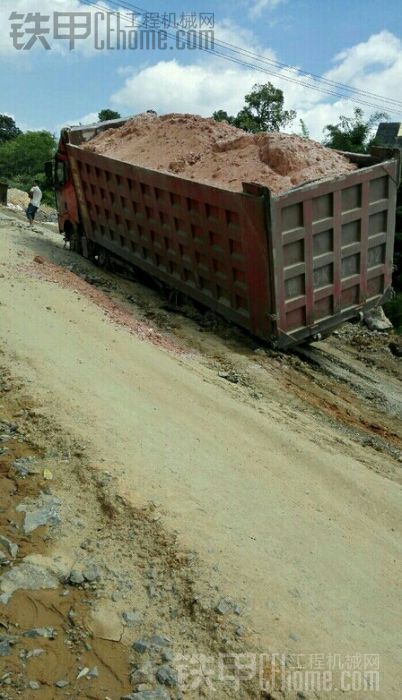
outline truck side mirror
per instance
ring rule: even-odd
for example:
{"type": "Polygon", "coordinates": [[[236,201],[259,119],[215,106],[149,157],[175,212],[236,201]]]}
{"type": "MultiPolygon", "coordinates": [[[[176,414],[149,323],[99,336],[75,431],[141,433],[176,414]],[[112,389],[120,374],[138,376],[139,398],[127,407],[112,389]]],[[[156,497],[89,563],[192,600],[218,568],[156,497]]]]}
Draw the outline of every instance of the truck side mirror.
{"type": "Polygon", "coordinates": [[[58,190],[62,189],[67,181],[68,181],[69,173],[68,165],[66,161],[57,159],[55,163],[54,175],[54,179],[55,187],[58,190]]]}

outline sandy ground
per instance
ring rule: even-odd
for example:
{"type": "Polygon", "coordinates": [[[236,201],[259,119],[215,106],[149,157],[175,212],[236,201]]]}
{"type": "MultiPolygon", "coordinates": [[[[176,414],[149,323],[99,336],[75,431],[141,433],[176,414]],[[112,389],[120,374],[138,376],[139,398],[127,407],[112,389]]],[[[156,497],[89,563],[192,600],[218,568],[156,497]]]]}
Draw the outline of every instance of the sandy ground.
{"type": "MultiPolygon", "coordinates": [[[[148,700],[170,700],[169,687],[174,698],[203,696],[204,682],[201,674],[194,680],[187,659],[225,656],[241,653],[247,643],[248,633],[240,610],[224,597],[208,572],[198,562],[196,554],[179,548],[174,535],[167,533],[154,506],[134,508],[117,493],[113,476],[104,463],[94,466],[82,445],[53,421],[48,421],[9,372],[0,364],[0,567],[0,698],[4,700],[65,697],[118,700],[135,692],[147,692],[152,694],[137,697],[148,700]],[[57,519],[27,530],[25,510],[34,511],[50,499],[53,503],[57,519]]],[[[216,697],[229,699],[233,694],[233,685],[216,673],[216,697]]],[[[259,697],[258,681],[250,678],[240,689],[239,698],[259,697]]]]}
{"type": "MultiPolygon", "coordinates": [[[[345,356],[345,341],[338,337],[314,349],[316,367],[300,358],[267,353],[239,335],[201,328],[192,320],[155,310],[153,291],[141,291],[139,283],[103,281],[103,294],[130,313],[135,325],[129,328],[92,297],[93,282],[85,288],[60,278],[46,261],[62,266],[87,265],[87,276],[98,272],[62,247],[52,233],[31,233],[8,221],[2,221],[0,241],[1,342],[5,361],[34,397],[43,414],[80,440],[94,463],[106,462],[120,493],[136,508],[154,504],[167,532],[176,532],[181,547],[196,551],[215,584],[242,607],[251,628],[247,648],[302,657],[305,663],[318,653],[328,660],[338,654],[343,662],[358,655],[379,654],[381,677],[378,699],[400,698],[400,466],[400,378],[397,360],[390,357],[383,369],[373,360],[375,375],[351,343],[345,356]],[[151,331],[166,338],[164,343],[154,342],[135,331],[146,318],[151,331]],[[320,353],[331,360],[334,377],[320,367],[320,353]],[[38,252],[45,260],[43,265],[32,261],[38,252]],[[367,383],[358,383],[359,372],[367,383]]],[[[345,698],[345,692],[334,689],[304,697],[345,698]]],[[[350,692],[350,698],[366,699],[367,691],[350,692]]]]}

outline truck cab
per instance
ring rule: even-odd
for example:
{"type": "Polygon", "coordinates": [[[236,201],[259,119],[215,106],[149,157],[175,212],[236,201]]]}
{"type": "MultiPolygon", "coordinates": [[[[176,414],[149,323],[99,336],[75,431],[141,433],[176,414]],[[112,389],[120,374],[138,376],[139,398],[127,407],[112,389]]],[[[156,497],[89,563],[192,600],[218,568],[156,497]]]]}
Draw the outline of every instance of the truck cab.
{"type": "Polygon", "coordinates": [[[79,237],[82,229],[76,192],[66,149],[66,144],[80,145],[89,141],[102,131],[113,128],[120,128],[129,118],[124,118],[87,125],[65,127],[61,131],[58,147],[54,160],[46,163],[46,172],[48,179],[53,185],[55,192],[56,204],[58,216],[59,231],[70,244],[72,249],[79,249],[79,237]]]}

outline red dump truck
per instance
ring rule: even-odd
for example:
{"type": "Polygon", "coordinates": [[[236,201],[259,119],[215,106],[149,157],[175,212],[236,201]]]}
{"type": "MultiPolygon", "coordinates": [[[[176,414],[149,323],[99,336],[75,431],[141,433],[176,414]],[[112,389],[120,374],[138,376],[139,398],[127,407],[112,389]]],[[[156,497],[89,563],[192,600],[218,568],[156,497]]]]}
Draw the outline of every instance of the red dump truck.
{"type": "Polygon", "coordinates": [[[275,196],[266,188],[254,183],[243,183],[243,192],[235,192],[185,179],[176,175],[140,167],[81,148],[101,131],[122,126],[125,119],[97,124],[63,129],[54,163],[54,173],[60,232],[72,238],[72,247],[85,257],[104,264],[113,259],[142,270],[172,289],[178,290],[278,348],[282,348],[322,337],[344,321],[360,315],[383,300],[391,285],[396,198],[400,170],[398,150],[374,149],[371,155],[344,154],[358,165],[358,169],[345,175],[316,181],[275,196]]]}

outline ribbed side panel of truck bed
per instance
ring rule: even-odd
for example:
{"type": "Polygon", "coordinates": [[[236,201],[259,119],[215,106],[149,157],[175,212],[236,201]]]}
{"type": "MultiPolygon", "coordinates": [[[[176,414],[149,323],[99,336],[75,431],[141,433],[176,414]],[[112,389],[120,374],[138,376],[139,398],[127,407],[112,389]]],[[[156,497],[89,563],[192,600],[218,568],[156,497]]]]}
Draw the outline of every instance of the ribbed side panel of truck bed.
{"type": "Polygon", "coordinates": [[[260,337],[284,347],[329,330],[361,310],[378,302],[391,283],[396,197],[399,173],[397,158],[385,160],[342,176],[309,184],[274,197],[260,185],[244,184],[244,192],[234,192],[118,161],[70,144],[67,150],[85,233],[87,239],[197,300],[260,337]]]}

